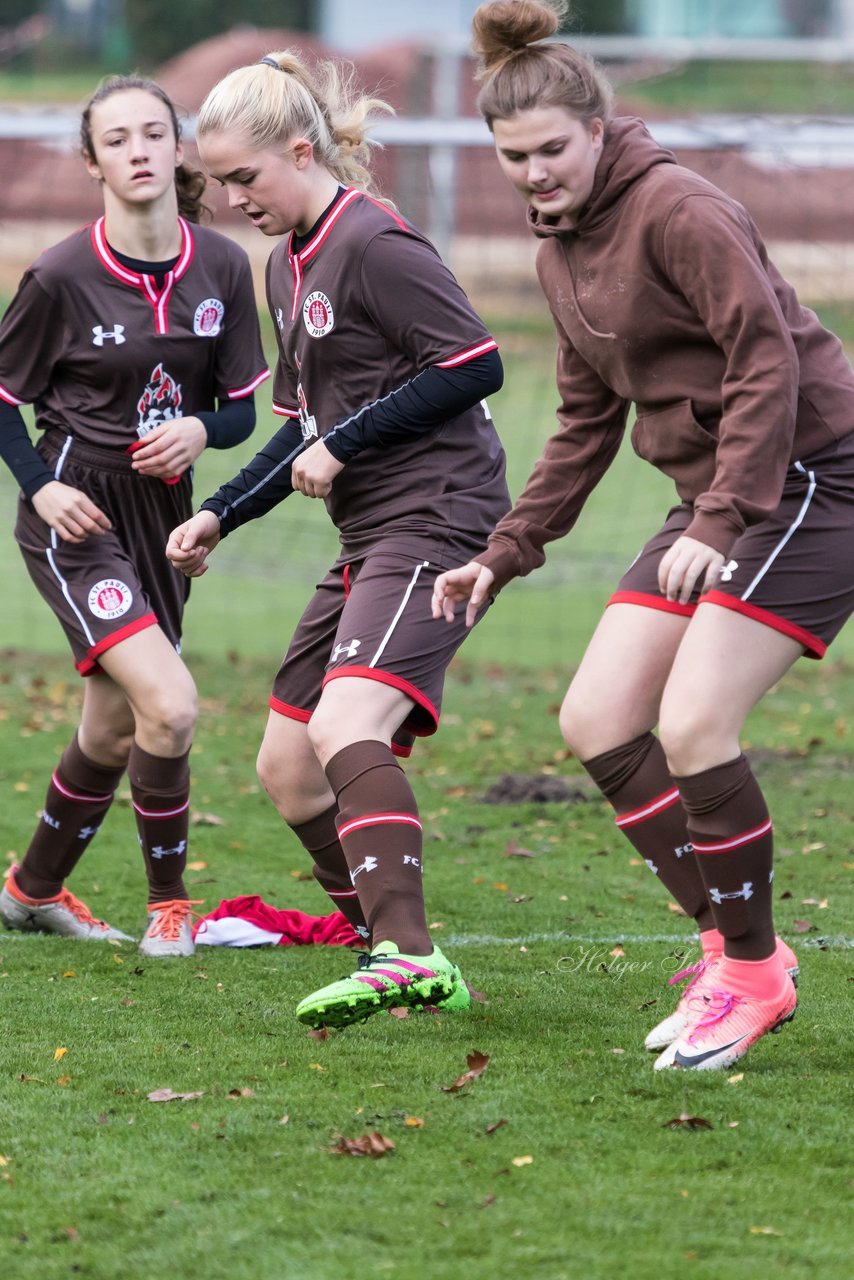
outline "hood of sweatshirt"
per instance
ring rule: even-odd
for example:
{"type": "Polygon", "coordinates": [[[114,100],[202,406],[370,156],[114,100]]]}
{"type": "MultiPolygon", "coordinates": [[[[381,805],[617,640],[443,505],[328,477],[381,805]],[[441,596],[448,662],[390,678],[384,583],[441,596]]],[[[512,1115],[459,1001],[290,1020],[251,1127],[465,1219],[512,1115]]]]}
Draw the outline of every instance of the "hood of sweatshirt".
{"type": "Polygon", "coordinates": [[[676,157],[653,139],[642,120],[636,117],[618,117],[607,123],[603,148],[596,169],[590,198],[578,216],[573,218],[563,215],[556,217],[545,216],[529,206],[527,213],[529,227],[537,237],[542,238],[572,234],[582,236],[605,220],[629,187],[653,167],[662,163],[677,164],[676,157]]]}

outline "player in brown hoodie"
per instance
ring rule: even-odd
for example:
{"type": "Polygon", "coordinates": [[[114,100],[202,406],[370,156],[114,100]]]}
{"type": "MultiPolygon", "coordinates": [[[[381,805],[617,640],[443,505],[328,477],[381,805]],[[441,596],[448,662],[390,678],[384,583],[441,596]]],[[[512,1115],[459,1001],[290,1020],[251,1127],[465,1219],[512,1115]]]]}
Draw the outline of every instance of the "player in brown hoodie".
{"type": "Polygon", "coordinates": [[[570,685],[560,716],[565,739],[615,809],[617,825],[697,925],[704,953],[674,1013],[650,1032],[645,1045],[661,1052],[655,1067],[723,1068],[738,1060],[764,1033],[778,1029],[795,1014],[797,958],[775,934],[772,917],[772,826],[765,801],[739,744],[748,712],[802,654],[819,658],[854,608],[854,376],[838,340],[801,303],[770,261],[748,212],[656,144],[639,119],[613,117],[611,89],[592,63],[565,43],[537,43],[554,32],[565,5],[521,2],[483,4],[474,17],[475,46],[481,58],[480,108],[491,128],[501,168],[527,202],[530,229],[542,240],[536,265],[558,335],[559,426],[516,503],[474,561],[437,579],[433,616],[453,617],[455,603],[467,599],[470,618],[495,590],[544,562],[544,544],[567,533],[620,446],[631,402],[637,414],[631,440],[637,453],[673,479],[680,501],[622,578],[570,685]]]}

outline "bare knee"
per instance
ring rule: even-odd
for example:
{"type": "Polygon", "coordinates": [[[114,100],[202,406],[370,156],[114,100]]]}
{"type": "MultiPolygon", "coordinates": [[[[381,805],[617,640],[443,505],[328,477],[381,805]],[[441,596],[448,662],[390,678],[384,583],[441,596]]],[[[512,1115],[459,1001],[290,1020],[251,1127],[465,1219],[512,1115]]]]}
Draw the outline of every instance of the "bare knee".
{"type": "Polygon", "coordinates": [[[191,745],[197,717],[197,694],[188,672],[187,679],[152,691],[134,708],[136,719],[136,740],[142,748],[153,754],[170,757],[183,754],[191,745]]]}
{"type": "Polygon", "coordinates": [[[296,751],[285,753],[265,739],[257,756],[256,769],[259,780],[282,818],[293,827],[319,815],[333,803],[334,798],[322,769],[313,754],[296,751]]]}
{"type": "Polygon", "coordinates": [[[740,751],[739,735],[736,729],[721,722],[720,714],[710,707],[695,703],[663,706],[659,729],[659,736],[672,774],[678,777],[695,774],[734,758],[740,751]]]}
{"type": "Polygon", "coordinates": [[[103,766],[120,768],[126,766],[134,738],[134,724],[132,719],[129,724],[121,727],[98,721],[84,721],[78,734],[80,748],[88,758],[103,766]]]}
{"type": "Polygon", "coordinates": [[[653,727],[655,720],[642,706],[613,706],[601,692],[572,684],[569,689],[560,708],[559,723],[562,735],[568,747],[579,760],[585,761],[621,745],[653,727]]]}

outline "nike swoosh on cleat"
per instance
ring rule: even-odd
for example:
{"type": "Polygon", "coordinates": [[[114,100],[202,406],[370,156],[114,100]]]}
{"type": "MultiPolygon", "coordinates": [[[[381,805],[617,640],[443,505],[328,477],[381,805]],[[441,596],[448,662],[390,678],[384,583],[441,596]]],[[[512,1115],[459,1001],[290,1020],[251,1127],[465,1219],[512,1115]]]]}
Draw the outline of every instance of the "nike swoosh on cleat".
{"type": "Polygon", "coordinates": [[[685,1067],[690,1067],[695,1066],[709,1059],[725,1052],[735,1047],[747,1038],[748,1032],[729,1043],[716,1047],[708,1051],[689,1057],[684,1057],[681,1053],[677,1051],[674,1058],[674,1062],[680,1066],[685,1067]]]}

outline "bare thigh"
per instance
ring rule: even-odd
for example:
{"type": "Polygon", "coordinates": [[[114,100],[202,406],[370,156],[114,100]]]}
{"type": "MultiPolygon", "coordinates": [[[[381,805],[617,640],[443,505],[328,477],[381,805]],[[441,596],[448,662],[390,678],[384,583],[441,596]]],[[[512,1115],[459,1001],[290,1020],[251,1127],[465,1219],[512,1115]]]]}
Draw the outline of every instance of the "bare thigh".
{"type": "Polygon", "coordinates": [[[733,610],[702,601],[690,621],[666,683],[661,702],[660,734],[672,771],[678,776],[693,774],[736,758],[740,750],[740,735],[747,714],[804,652],[802,642],[733,610]]]}
{"type": "Polygon", "coordinates": [[[567,743],[581,760],[586,760],[620,745],[652,729],[658,721],[661,698],[675,657],[689,622],[687,617],[662,610],[629,604],[613,604],[603,614],[567,692],[560,713],[561,730],[567,743]]]}

